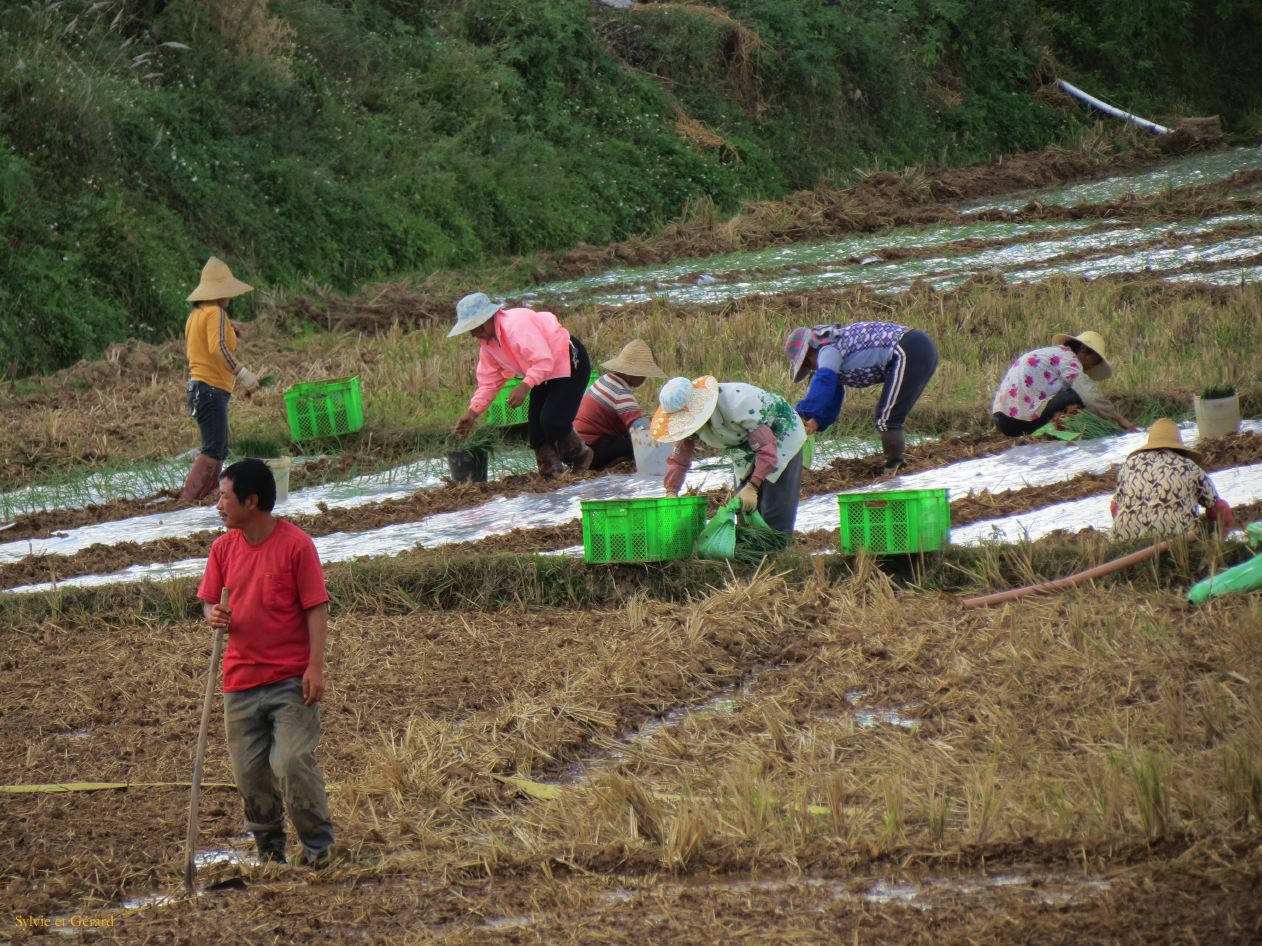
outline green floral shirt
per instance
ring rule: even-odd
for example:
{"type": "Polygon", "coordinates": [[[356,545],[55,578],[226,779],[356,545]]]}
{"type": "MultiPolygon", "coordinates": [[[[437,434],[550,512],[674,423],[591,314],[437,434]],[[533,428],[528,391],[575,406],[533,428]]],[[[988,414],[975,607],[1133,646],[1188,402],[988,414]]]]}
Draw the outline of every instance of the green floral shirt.
{"type": "Polygon", "coordinates": [[[806,439],[806,431],[794,407],[784,398],[752,385],[743,383],[720,383],[717,405],[710,419],[698,432],[699,439],[709,445],[726,451],[733,455],[736,476],[738,483],[748,476],[754,468],[756,456],[748,435],[760,426],[767,426],[776,438],[777,464],[765,479],[774,483],[788,464],[802,448],[806,439]]]}

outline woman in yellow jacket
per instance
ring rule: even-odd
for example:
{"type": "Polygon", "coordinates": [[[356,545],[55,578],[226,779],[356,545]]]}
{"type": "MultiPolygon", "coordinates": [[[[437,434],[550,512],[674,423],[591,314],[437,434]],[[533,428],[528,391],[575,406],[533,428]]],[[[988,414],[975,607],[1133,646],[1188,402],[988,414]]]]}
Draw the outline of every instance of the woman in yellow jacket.
{"type": "Polygon", "coordinates": [[[197,421],[202,439],[201,447],[181,493],[180,501],[197,502],[217,489],[220,469],[228,451],[228,404],[235,382],[239,381],[247,397],[259,388],[256,376],[236,360],[236,335],[227,311],[231,299],[251,291],[253,287],[235,278],[224,261],[212,256],[203,268],[199,285],[186,299],[195,305],[185,323],[185,337],[190,376],[187,386],[186,402],[189,412],[197,421]]]}

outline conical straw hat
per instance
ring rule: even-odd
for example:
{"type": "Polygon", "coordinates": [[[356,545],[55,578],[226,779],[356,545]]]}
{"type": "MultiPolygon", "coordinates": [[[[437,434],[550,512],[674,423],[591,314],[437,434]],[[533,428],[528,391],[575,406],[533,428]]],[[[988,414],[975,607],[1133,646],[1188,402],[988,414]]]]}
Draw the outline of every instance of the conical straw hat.
{"type": "Polygon", "coordinates": [[[1183,444],[1178,426],[1173,420],[1166,418],[1159,418],[1151,425],[1147,443],[1132,452],[1137,452],[1164,449],[1177,451],[1182,453],[1199,464],[1202,459],[1201,454],[1183,444]]]}
{"type": "Polygon", "coordinates": [[[1076,336],[1071,336],[1066,333],[1057,333],[1052,338],[1052,343],[1062,345],[1072,339],[1077,341],[1097,354],[1100,359],[1100,364],[1086,371],[1087,375],[1093,380],[1102,381],[1110,377],[1112,373],[1112,368],[1108,361],[1105,340],[1101,335],[1093,331],[1085,331],[1076,336]]]}
{"type": "Polygon", "coordinates": [[[650,435],[659,442],[672,443],[687,438],[704,426],[714,412],[718,400],[719,388],[717,380],[712,376],[703,376],[691,381],[685,377],[673,378],[665,383],[659,393],[660,406],[655,412],[650,424],[650,435]]]}
{"type": "Polygon", "coordinates": [[[664,373],[655,361],[651,349],[643,340],[636,338],[627,343],[617,356],[602,363],[602,367],[610,371],[635,377],[656,378],[665,377],[664,373]]]}
{"type": "Polygon", "coordinates": [[[206,301],[235,297],[253,291],[254,287],[235,278],[227,265],[217,257],[211,256],[203,268],[199,285],[186,299],[191,302],[206,301]]]}

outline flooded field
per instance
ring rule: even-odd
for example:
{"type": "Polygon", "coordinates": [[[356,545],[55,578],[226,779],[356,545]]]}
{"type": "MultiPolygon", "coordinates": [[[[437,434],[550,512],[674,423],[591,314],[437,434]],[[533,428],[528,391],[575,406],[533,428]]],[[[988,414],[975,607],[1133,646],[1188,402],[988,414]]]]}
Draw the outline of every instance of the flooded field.
{"type": "MultiPolygon", "coordinates": [[[[819,439],[803,484],[795,546],[759,566],[698,560],[591,566],[581,561],[583,500],[661,496],[661,482],[629,466],[541,483],[528,453],[512,438],[495,454],[487,484],[451,484],[445,460],[415,453],[360,473],[334,455],[298,457],[294,487],[278,511],[315,537],[333,598],[321,751],[337,834],[333,864],[323,871],[260,862],[244,829],[215,702],[202,796],[196,891],[180,892],[189,775],[211,638],[192,597],[220,522],[212,505],[179,507],[172,497],[187,460],[128,462],[31,479],[0,495],[0,817],[0,880],[9,940],[56,934],[98,943],[270,942],[504,944],[953,943],[1256,943],[1262,935],[1262,601],[1255,592],[1188,606],[1189,585],[1250,555],[1239,535],[1198,534],[1150,562],[1099,582],[993,609],[964,610],[962,598],[1068,574],[1123,554],[1106,533],[1116,468],[1147,434],[1121,434],[1070,443],[1005,439],[981,424],[919,428],[900,476],[885,477],[862,397],[860,430],[819,439]],[[880,559],[838,555],[839,493],[945,488],[951,504],[951,543],[939,553],[880,559]]],[[[1207,212],[1141,215],[990,219],[1034,205],[1092,208],[1229,182],[1262,166],[1256,151],[1235,150],[1071,188],[961,205],[955,221],[613,272],[536,288],[534,296],[594,306],[592,335],[620,308],[655,300],[699,308],[757,293],[795,313],[834,289],[861,289],[896,316],[911,297],[947,313],[941,292],[985,273],[1013,282],[1108,279],[1140,269],[1164,287],[1146,321],[1209,348],[1178,294],[1253,281],[1262,257],[1262,211],[1255,181],[1206,201],[1207,212]]],[[[1234,436],[1201,439],[1182,388],[1162,402],[1243,524],[1262,510],[1262,420],[1254,409],[1234,436]]],[[[944,317],[943,341],[987,350],[986,372],[1007,361],[984,304],[971,296],[944,317]]],[[[732,487],[729,458],[703,457],[685,484],[715,509],[732,487]]],[[[944,358],[942,383],[986,419],[965,377],[944,358]]],[[[1234,365],[1258,361],[1239,325],[1223,335],[1234,365]]],[[[1136,370],[1126,367],[1112,385],[1123,398],[1136,370]]],[[[759,323],[766,310],[712,316],[759,323]]],[[[38,411],[56,411],[56,392],[41,392],[38,411]]]]}
{"type": "MultiPolygon", "coordinates": [[[[665,265],[627,269],[535,287],[521,294],[522,298],[616,306],[659,300],[680,304],[702,304],[749,296],[868,286],[882,292],[902,292],[920,279],[939,289],[949,289],[980,273],[997,274],[1013,282],[1036,282],[1067,273],[1089,279],[1119,273],[1157,272],[1172,280],[1238,283],[1256,268],[1229,265],[1262,254],[1262,217],[1257,214],[1225,214],[1201,221],[1189,221],[1157,212],[1140,227],[1101,218],[1062,219],[1024,223],[980,220],[934,227],[909,227],[818,244],[780,246],[760,251],[747,251],[665,265]],[[1238,236],[1240,226],[1251,231],[1238,236]]],[[[1211,183],[1262,169],[1262,149],[1239,149],[1210,157],[1198,155],[1148,173],[1024,195],[1021,199],[963,208],[972,217],[986,210],[1015,211],[1027,204],[1075,206],[1159,194],[1169,189],[1211,183]]],[[[1232,196],[1255,199],[1262,191],[1250,177],[1232,196]]]]}

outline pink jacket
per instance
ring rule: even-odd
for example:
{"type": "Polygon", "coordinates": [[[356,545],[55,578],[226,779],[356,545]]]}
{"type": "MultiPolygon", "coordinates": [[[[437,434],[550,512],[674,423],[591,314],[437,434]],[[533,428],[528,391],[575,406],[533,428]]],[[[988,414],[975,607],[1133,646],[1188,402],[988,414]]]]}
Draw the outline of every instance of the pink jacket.
{"type": "Polygon", "coordinates": [[[480,353],[476,374],[478,385],[469,405],[470,409],[478,413],[484,412],[506,381],[521,374],[525,384],[531,387],[556,378],[567,378],[571,375],[570,336],[553,313],[535,311],[525,308],[504,309],[494,316],[495,338],[491,340],[480,340],[480,353]]]}

